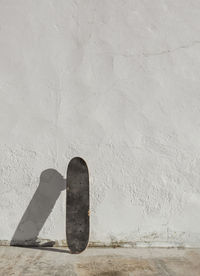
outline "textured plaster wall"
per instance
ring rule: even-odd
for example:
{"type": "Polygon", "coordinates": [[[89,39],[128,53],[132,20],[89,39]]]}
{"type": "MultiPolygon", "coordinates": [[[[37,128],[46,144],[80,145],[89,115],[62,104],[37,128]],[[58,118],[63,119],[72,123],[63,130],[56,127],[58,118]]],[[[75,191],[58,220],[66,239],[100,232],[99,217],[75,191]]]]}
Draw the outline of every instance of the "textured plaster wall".
{"type": "Polygon", "coordinates": [[[75,156],[80,156],[86,160],[90,173],[91,213],[91,230],[90,241],[105,244],[120,242],[135,245],[171,245],[200,246],[200,0],[126,0],[86,0],[82,1],[50,0],[0,0],[0,240],[10,241],[13,237],[24,240],[34,239],[37,235],[42,239],[49,239],[61,241],[65,239],[65,180],[68,162],[75,156]]]}

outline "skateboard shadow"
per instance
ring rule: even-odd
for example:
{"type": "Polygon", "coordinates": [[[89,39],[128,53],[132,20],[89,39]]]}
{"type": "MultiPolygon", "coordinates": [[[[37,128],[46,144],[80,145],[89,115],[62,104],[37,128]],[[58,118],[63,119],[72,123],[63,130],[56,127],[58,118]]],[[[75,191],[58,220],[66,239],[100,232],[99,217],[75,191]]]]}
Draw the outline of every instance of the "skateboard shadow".
{"type": "Polygon", "coordinates": [[[50,247],[52,248],[46,247],[31,247],[31,249],[34,249],[44,251],[48,251],[60,253],[71,253],[71,251],[69,250],[62,249],[58,248],[50,247]]]}
{"type": "Polygon", "coordinates": [[[39,241],[38,237],[39,233],[48,217],[52,211],[55,204],[62,191],[66,189],[66,185],[65,180],[60,173],[53,169],[47,169],[41,173],[39,185],[29,204],[20,221],[15,231],[11,241],[10,245],[15,246],[30,246],[30,247],[34,246],[38,247],[39,246],[45,246],[50,247],[54,245],[55,241],[49,241],[45,242],[39,241]]]}

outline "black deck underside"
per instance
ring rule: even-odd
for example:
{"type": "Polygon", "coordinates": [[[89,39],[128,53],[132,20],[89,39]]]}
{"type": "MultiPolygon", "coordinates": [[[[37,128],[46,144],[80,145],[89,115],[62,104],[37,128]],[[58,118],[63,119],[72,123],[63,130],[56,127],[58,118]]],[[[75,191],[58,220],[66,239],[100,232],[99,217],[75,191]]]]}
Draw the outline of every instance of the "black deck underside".
{"type": "Polygon", "coordinates": [[[87,246],[89,238],[89,178],[88,169],[86,164],[84,160],[78,157],[71,159],[68,167],[67,174],[67,190],[66,227],[67,242],[71,253],[79,253],[83,251],[87,246]]]}

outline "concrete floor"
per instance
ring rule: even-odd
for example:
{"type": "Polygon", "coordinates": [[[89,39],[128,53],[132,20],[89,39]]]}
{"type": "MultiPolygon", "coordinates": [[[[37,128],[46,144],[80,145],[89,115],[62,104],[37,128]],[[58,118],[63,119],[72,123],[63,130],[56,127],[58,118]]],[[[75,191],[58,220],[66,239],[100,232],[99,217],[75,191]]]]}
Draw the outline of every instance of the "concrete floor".
{"type": "Polygon", "coordinates": [[[107,276],[128,276],[132,275],[137,276],[170,276],[174,275],[179,276],[200,276],[200,249],[143,249],[119,248],[115,249],[107,248],[90,248],[81,254],[77,255],[71,255],[65,248],[34,248],[6,247],[1,246],[0,249],[0,275],[18,275],[22,276],[27,275],[33,276],[44,275],[49,275],[60,276],[64,275],[71,276],[107,276]]]}

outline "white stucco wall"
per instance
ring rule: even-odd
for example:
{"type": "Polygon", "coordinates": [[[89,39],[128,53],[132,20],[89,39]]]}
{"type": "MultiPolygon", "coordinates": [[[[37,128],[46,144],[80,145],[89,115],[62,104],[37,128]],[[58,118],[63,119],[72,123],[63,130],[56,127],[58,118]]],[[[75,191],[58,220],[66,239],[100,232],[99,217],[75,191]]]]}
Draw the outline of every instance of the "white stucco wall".
{"type": "Polygon", "coordinates": [[[41,239],[49,239],[61,241],[65,239],[65,198],[64,181],[68,163],[75,155],[84,158],[88,165],[90,174],[91,212],[91,229],[90,241],[103,244],[113,242],[128,243],[134,245],[171,245],[200,246],[200,0],[126,0],[89,0],[80,1],[52,0],[0,0],[0,7],[0,241],[11,241],[16,230],[22,239],[31,239],[31,234],[38,232],[41,239]],[[51,208],[52,210],[45,223],[45,216],[51,208]],[[48,205],[52,200],[52,206],[48,205]]]}

